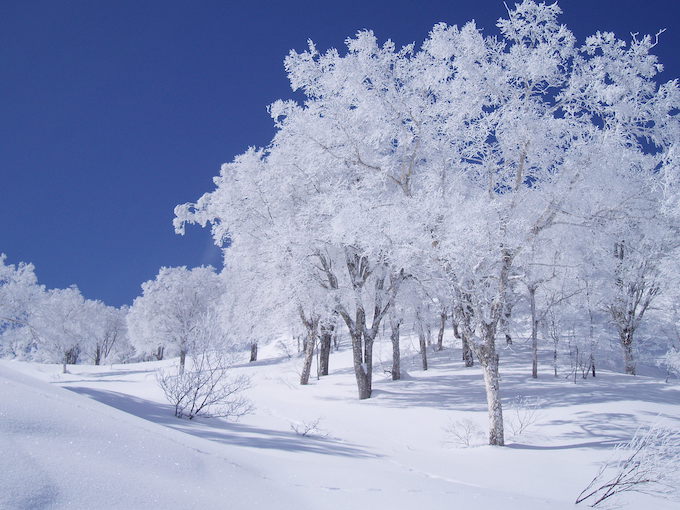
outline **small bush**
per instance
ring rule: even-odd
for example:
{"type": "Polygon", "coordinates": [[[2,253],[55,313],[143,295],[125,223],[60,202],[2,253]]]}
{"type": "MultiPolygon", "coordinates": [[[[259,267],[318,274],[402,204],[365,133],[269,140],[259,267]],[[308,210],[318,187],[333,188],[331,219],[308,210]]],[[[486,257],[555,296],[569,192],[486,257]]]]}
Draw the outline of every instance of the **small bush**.
{"type": "Polygon", "coordinates": [[[469,447],[484,443],[484,433],[477,423],[469,419],[453,420],[444,428],[445,436],[445,443],[455,446],[469,447]]]}
{"type": "Polygon", "coordinates": [[[215,352],[204,351],[190,357],[183,373],[177,369],[170,371],[158,370],[157,375],[157,381],[169,402],[175,406],[175,416],[192,419],[197,416],[216,417],[222,417],[236,419],[250,412],[252,408],[250,401],[241,394],[250,386],[250,379],[244,375],[233,377],[229,372],[229,365],[222,354],[215,352]]]}
{"type": "Polygon", "coordinates": [[[509,415],[507,420],[512,436],[517,437],[521,435],[540,418],[540,399],[521,396],[517,396],[510,404],[509,409],[509,415]]]}
{"type": "Polygon", "coordinates": [[[325,438],[328,434],[323,430],[319,426],[322,418],[318,418],[310,421],[296,422],[292,422],[290,425],[291,430],[296,434],[303,437],[308,437],[313,436],[325,438]]]}

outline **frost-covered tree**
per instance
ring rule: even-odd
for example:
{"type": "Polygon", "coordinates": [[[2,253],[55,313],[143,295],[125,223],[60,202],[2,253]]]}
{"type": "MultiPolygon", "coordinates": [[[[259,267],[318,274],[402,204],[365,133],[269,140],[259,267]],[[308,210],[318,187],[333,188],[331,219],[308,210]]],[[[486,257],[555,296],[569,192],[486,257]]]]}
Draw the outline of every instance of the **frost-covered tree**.
{"type": "Polygon", "coordinates": [[[136,298],[127,315],[127,324],[130,340],[139,352],[152,352],[159,360],[167,353],[180,356],[180,372],[184,367],[186,356],[191,350],[195,342],[199,340],[196,336],[197,326],[212,305],[216,304],[224,289],[223,282],[212,267],[198,267],[191,269],[183,267],[162,267],[156,278],[142,284],[142,295],[136,298]]]}
{"type": "Polygon", "coordinates": [[[437,84],[435,96],[459,109],[452,112],[446,132],[448,142],[459,159],[452,161],[452,173],[461,175],[464,188],[445,215],[439,259],[445,260],[464,306],[462,316],[485,374],[491,423],[490,444],[503,444],[502,420],[498,387],[498,357],[495,342],[513,272],[521,272],[520,256],[559,223],[597,228],[597,219],[623,212],[629,205],[623,201],[612,202],[611,197],[620,197],[632,182],[653,182],[668,146],[677,136],[678,87],[673,81],[659,87],[654,79],[660,68],[655,57],[649,53],[655,42],[650,36],[626,44],[608,33],[597,33],[579,47],[569,29],[557,22],[560,9],[555,5],[539,4],[526,0],[509,11],[507,19],[499,20],[501,39],[483,37],[472,23],[460,29],[438,24],[424,46],[435,59],[445,62],[449,72],[437,84]]]}
{"type": "Polygon", "coordinates": [[[87,327],[87,341],[84,347],[84,353],[93,364],[98,365],[107,360],[112,361],[117,356],[124,356],[129,347],[126,318],[128,307],[118,308],[106,305],[100,301],[89,300],[85,303],[87,327]]]}
{"type": "MultiPolygon", "coordinates": [[[[572,33],[558,21],[560,7],[524,0],[498,22],[499,36],[485,36],[472,22],[461,27],[436,24],[419,51],[412,45],[399,49],[389,41],[380,45],[372,32],[364,30],[348,40],[345,55],[334,49],[321,54],[312,42],[306,52],[291,52],[285,62],[291,86],[304,95],[304,102],[278,101],[269,108],[278,131],[266,149],[250,150],[223,167],[214,190],[193,203],[177,207],[175,225],[180,232],[185,222],[211,223],[216,243],[231,240],[225,259],[248,258],[252,278],[281,281],[271,289],[287,298],[313,328],[318,324],[309,318],[337,313],[351,336],[355,375],[360,398],[372,396],[372,347],[381,325],[410,278],[446,289],[453,297],[453,311],[463,340],[483,368],[490,422],[489,443],[504,445],[497,335],[508,335],[516,282],[536,260],[526,254],[536,247],[558,247],[549,240],[554,233],[578,236],[581,229],[600,231],[608,218],[624,219],[644,232],[644,217],[654,217],[659,186],[673,160],[670,149],[678,139],[678,83],[657,84],[658,62],[650,52],[656,41],[648,36],[625,43],[609,33],[597,33],[578,46],[572,33]],[[647,216],[631,215],[626,191],[633,185],[646,193],[647,216]]],[[[554,260],[550,253],[541,254],[541,259],[554,260]]]]}
{"type": "Polygon", "coordinates": [[[0,354],[31,358],[44,361],[63,363],[66,371],[66,364],[73,364],[84,358],[97,364],[106,359],[110,359],[114,353],[123,353],[127,347],[125,321],[126,308],[120,309],[110,307],[99,301],[86,300],[76,287],[48,290],[38,283],[32,264],[5,265],[5,255],[0,255],[0,332],[2,338],[0,354]]]}
{"type": "Polygon", "coordinates": [[[29,313],[35,308],[35,304],[44,292],[44,288],[38,285],[33,264],[20,263],[16,265],[6,264],[6,254],[0,254],[0,356],[21,356],[28,355],[35,346],[35,335],[31,335],[29,330],[19,331],[28,327],[29,313]]]}
{"type": "Polygon", "coordinates": [[[45,292],[30,313],[28,320],[29,327],[25,328],[25,334],[35,336],[37,344],[37,359],[51,362],[62,363],[64,373],[66,373],[68,364],[77,364],[84,346],[90,341],[87,302],[76,286],[63,289],[51,289],[45,292]]]}

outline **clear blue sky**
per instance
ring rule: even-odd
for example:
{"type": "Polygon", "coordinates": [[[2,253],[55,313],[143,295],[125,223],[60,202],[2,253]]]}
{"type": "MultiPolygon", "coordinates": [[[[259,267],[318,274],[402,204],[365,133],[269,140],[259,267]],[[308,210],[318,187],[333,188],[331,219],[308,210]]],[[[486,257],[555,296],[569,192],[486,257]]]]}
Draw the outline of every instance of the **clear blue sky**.
{"type": "MultiPolygon", "coordinates": [[[[40,281],[50,287],[78,286],[86,297],[117,305],[128,303],[140,292],[140,283],[154,277],[161,265],[220,265],[222,259],[207,230],[191,227],[183,238],[174,234],[171,223],[175,204],[193,201],[210,189],[221,164],[253,145],[266,145],[274,132],[265,107],[276,99],[292,96],[281,62],[291,48],[303,50],[309,37],[322,49],[342,46],[345,38],[364,28],[372,28],[380,39],[392,38],[398,45],[422,41],[436,21],[461,24],[473,18],[488,32],[495,31],[495,20],[506,12],[501,0],[313,2],[90,0],[0,0],[0,251],[8,254],[9,262],[28,261],[35,263],[40,281]]],[[[630,32],[654,33],[660,28],[668,28],[656,50],[665,66],[664,80],[680,76],[680,3],[676,0],[562,0],[563,20],[580,39],[598,30],[610,30],[627,39],[630,32]]]]}

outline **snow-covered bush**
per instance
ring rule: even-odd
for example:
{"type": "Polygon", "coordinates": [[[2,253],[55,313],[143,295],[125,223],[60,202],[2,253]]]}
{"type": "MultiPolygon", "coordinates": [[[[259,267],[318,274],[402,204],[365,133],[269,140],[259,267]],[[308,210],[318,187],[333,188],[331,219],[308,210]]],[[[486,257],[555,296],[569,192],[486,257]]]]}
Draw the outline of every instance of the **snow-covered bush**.
{"type": "Polygon", "coordinates": [[[597,474],[585,489],[578,496],[575,503],[587,502],[593,507],[621,493],[628,492],[639,492],[655,495],[680,496],[680,434],[678,430],[656,426],[652,426],[646,430],[638,430],[633,438],[628,442],[617,445],[612,459],[604,463],[597,474]]]}
{"type": "Polygon", "coordinates": [[[465,418],[466,419],[454,420],[447,424],[444,428],[445,437],[444,442],[453,446],[460,447],[469,447],[483,444],[484,434],[480,426],[472,420],[465,418]]]}
{"type": "Polygon", "coordinates": [[[188,363],[183,371],[178,368],[171,370],[158,370],[157,375],[157,380],[167,399],[174,407],[175,416],[180,418],[185,417],[192,419],[197,416],[218,417],[237,419],[251,411],[252,405],[242,393],[251,385],[248,377],[244,375],[234,376],[230,373],[230,366],[225,356],[217,351],[204,350],[188,356],[188,363]]]}
{"type": "Polygon", "coordinates": [[[225,343],[224,330],[219,321],[217,312],[211,309],[194,319],[194,326],[191,331],[192,349],[187,356],[184,366],[181,362],[176,368],[169,370],[158,370],[157,380],[167,399],[175,407],[175,416],[192,419],[196,416],[221,417],[236,419],[252,410],[251,402],[242,394],[250,385],[250,378],[245,375],[234,375],[231,370],[233,364],[235,346],[225,343]]]}
{"type": "Polygon", "coordinates": [[[510,403],[508,420],[511,433],[513,437],[517,437],[521,435],[540,418],[540,411],[541,403],[540,399],[522,396],[518,396],[510,403]]]}

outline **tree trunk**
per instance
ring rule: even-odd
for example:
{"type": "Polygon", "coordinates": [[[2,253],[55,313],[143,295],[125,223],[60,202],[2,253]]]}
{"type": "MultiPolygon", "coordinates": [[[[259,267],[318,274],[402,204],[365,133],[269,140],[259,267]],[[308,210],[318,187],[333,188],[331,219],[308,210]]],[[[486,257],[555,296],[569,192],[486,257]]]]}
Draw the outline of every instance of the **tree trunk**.
{"type": "Polygon", "coordinates": [[[164,354],[164,346],[160,345],[159,345],[155,353],[153,353],[153,355],[158,361],[163,360],[164,354]]]}
{"type": "Polygon", "coordinates": [[[470,343],[466,335],[462,335],[462,360],[464,361],[465,367],[470,367],[474,366],[474,359],[472,350],[470,346],[470,343]]]}
{"type": "Polygon", "coordinates": [[[369,392],[369,397],[372,393],[372,384],[373,362],[373,349],[374,339],[370,337],[364,333],[364,341],[366,348],[364,363],[365,368],[366,372],[366,376],[367,384],[369,392]]]}
{"type": "Polygon", "coordinates": [[[636,365],[633,350],[633,330],[626,328],[620,332],[620,341],[624,351],[625,373],[629,375],[636,375],[636,365]]]}
{"type": "Polygon", "coordinates": [[[446,322],[448,315],[445,309],[440,313],[440,326],[438,334],[437,346],[437,350],[439,351],[443,350],[443,343],[444,331],[446,322]]]}
{"type": "Polygon", "coordinates": [[[94,358],[94,362],[95,366],[96,366],[100,365],[102,356],[102,349],[101,347],[98,343],[95,348],[94,358]]]}
{"type": "Polygon", "coordinates": [[[392,380],[397,380],[401,379],[400,366],[400,320],[391,318],[390,322],[391,328],[391,337],[390,335],[392,346],[392,372],[391,370],[392,380]]]}
{"type": "Polygon", "coordinates": [[[486,390],[489,419],[489,444],[496,446],[504,446],[504,433],[502,409],[500,396],[499,373],[499,361],[498,354],[495,354],[493,358],[489,360],[488,364],[483,364],[484,377],[486,390]]]}
{"type": "Polygon", "coordinates": [[[299,309],[299,316],[306,330],[306,334],[303,343],[303,353],[304,353],[302,370],[300,376],[300,384],[304,385],[308,384],[309,380],[316,342],[318,334],[319,324],[319,317],[313,314],[306,316],[301,306],[299,309]]]}
{"type": "Polygon", "coordinates": [[[311,367],[313,359],[315,344],[315,331],[309,331],[305,344],[303,367],[300,377],[300,385],[306,385],[308,384],[311,371],[311,367]]]}
{"type": "Polygon", "coordinates": [[[352,331],[350,332],[352,343],[353,359],[353,363],[357,384],[359,399],[366,399],[370,398],[372,392],[371,383],[371,379],[369,376],[369,370],[368,363],[365,363],[363,358],[364,354],[363,343],[363,331],[352,331]]]}
{"type": "Polygon", "coordinates": [[[329,361],[334,330],[334,326],[329,327],[322,327],[319,348],[319,375],[326,376],[329,374],[329,361]]]}
{"type": "Polygon", "coordinates": [[[536,302],[535,297],[536,291],[536,287],[530,285],[529,290],[530,304],[532,327],[531,333],[532,357],[532,378],[536,379],[538,375],[537,371],[538,363],[538,341],[537,337],[538,333],[538,320],[536,314],[536,302]]]}
{"type": "Polygon", "coordinates": [[[457,321],[456,320],[452,320],[452,325],[454,338],[459,339],[461,339],[461,336],[459,330],[459,325],[457,321]]]}
{"type": "Polygon", "coordinates": [[[425,333],[421,327],[419,331],[419,337],[420,351],[422,364],[422,368],[424,371],[428,370],[427,350],[427,346],[425,333]]]}
{"type": "Polygon", "coordinates": [[[424,321],[423,320],[423,310],[419,306],[416,311],[416,320],[418,332],[419,340],[419,344],[421,359],[422,367],[423,371],[428,369],[427,354],[427,345],[428,345],[424,321]]]}
{"type": "Polygon", "coordinates": [[[506,341],[506,345],[512,345],[513,342],[510,333],[510,321],[512,314],[512,305],[509,304],[507,294],[506,296],[506,301],[504,307],[503,315],[501,318],[501,325],[506,341]]]}
{"type": "Polygon", "coordinates": [[[504,446],[504,431],[502,407],[500,393],[499,357],[495,349],[495,325],[486,325],[484,333],[484,343],[480,348],[478,354],[478,358],[483,369],[487,400],[489,420],[489,444],[496,446],[504,446]]]}
{"type": "Polygon", "coordinates": [[[185,367],[186,357],[187,351],[183,349],[183,350],[180,351],[180,358],[179,373],[180,375],[184,373],[185,367]]]}
{"type": "Polygon", "coordinates": [[[594,320],[593,311],[591,306],[589,286],[586,279],[586,302],[588,307],[589,323],[589,329],[590,357],[592,376],[596,378],[595,362],[594,357],[594,353],[596,349],[596,342],[594,332],[594,320]]]}
{"type": "Polygon", "coordinates": [[[590,366],[592,373],[592,377],[595,378],[596,376],[596,369],[595,364],[594,355],[591,351],[590,360],[590,366]]]}
{"type": "Polygon", "coordinates": [[[258,351],[258,346],[257,342],[252,342],[251,345],[250,362],[252,362],[257,361],[258,351]]]}
{"type": "Polygon", "coordinates": [[[73,364],[73,365],[77,364],[80,352],[80,348],[76,345],[65,352],[64,361],[65,364],[73,364]]]}
{"type": "MultiPolygon", "coordinates": [[[[342,317],[349,329],[352,343],[353,365],[360,399],[370,398],[372,391],[372,373],[373,343],[379,331],[381,321],[389,311],[396,297],[400,285],[404,278],[404,270],[390,274],[390,284],[389,291],[386,296],[384,286],[387,270],[383,264],[377,268],[382,274],[375,276],[375,288],[373,314],[371,328],[367,327],[366,316],[361,297],[361,291],[368,278],[376,269],[371,270],[367,258],[359,255],[348,248],[345,257],[348,271],[355,293],[355,311],[353,319],[345,308],[341,306],[335,311],[342,317]]],[[[327,275],[330,289],[338,289],[337,280],[330,270],[329,265],[321,255],[320,260],[327,275]]]]}

